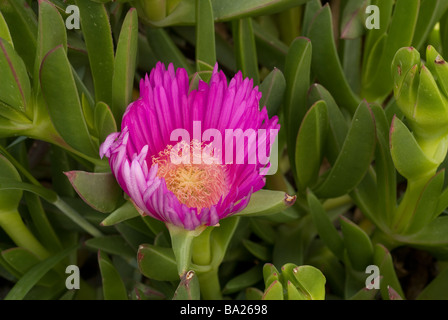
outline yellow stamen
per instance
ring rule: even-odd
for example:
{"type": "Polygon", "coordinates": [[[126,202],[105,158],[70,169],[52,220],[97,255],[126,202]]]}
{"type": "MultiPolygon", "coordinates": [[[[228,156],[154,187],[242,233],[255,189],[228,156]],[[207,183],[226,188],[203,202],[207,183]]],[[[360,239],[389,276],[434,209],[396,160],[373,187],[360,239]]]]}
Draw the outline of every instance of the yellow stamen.
{"type": "Polygon", "coordinates": [[[164,150],[160,152],[158,157],[152,157],[153,164],[158,164],[158,177],[164,178],[168,189],[178,198],[180,202],[190,207],[198,209],[198,213],[204,208],[208,208],[218,203],[219,199],[228,193],[228,187],[226,169],[226,165],[218,164],[215,157],[206,152],[201,152],[207,147],[194,140],[191,144],[182,146],[182,152],[189,149],[189,154],[182,154],[183,163],[177,164],[172,162],[170,156],[171,152],[178,152],[179,149],[170,145],[164,150]]]}

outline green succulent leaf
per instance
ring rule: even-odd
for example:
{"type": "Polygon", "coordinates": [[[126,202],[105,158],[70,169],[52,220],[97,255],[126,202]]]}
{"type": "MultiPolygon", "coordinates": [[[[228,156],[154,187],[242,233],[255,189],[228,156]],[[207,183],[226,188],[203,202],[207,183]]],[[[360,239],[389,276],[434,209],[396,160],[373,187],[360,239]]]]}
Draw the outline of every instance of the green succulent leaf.
{"type": "Polygon", "coordinates": [[[72,72],[71,66],[63,46],[58,46],[47,53],[42,62],[40,73],[40,80],[42,91],[52,122],[56,129],[68,144],[74,148],[91,156],[98,157],[98,152],[95,148],[87,127],[78,93],[72,72]]]}
{"type": "Polygon", "coordinates": [[[256,284],[262,280],[262,269],[261,265],[256,265],[245,272],[236,276],[228,281],[223,289],[223,294],[231,294],[242,290],[246,288],[256,284]]]}
{"type": "MultiPolygon", "coordinates": [[[[296,146],[297,136],[301,122],[307,111],[306,106],[306,97],[310,84],[310,70],[312,51],[311,41],[305,38],[296,38],[291,44],[286,57],[285,68],[286,89],[284,102],[285,106],[284,112],[285,122],[285,129],[287,133],[287,146],[296,146]]],[[[288,153],[293,172],[295,179],[297,176],[297,170],[295,167],[295,152],[294,148],[288,148],[288,153]]]]}
{"type": "Polygon", "coordinates": [[[296,196],[291,196],[281,191],[266,190],[262,189],[251,195],[251,198],[248,205],[240,212],[235,215],[238,216],[246,216],[250,217],[261,216],[266,216],[278,213],[293,205],[296,199],[296,196]]]}
{"type": "Polygon", "coordinates": [[[25,64],[8,41],[0,38],[0,79],[2,83],[2,89],[0,92],[0,101],[12,107],[21,112],[25,112],[31,96],[31,88],[25,64]]]}
{"type": "Polygon", "coordinates": [[[368,170],[372,161],[375,148],[376,131],[374,117],[368,104],[364,101],[359,106],[355,114],[350,128],[339,155],[334,164],[325,177],[325,178],[317,187],[313,188],[314,193],[320,198],[332,198],[344,195],[352,190],[361,182],[368,170]]]}
{"type": "Polygon", "coordinates": [[[122,279],[119,273],[108,256],[100,250],[98,252],[98,261],[102,278],[103,294],[105,300],[128,300],[128,295],[122,279]]]}
{"type": "Polygon", "coordinates": [[[101,225],[105,226],[109,226],[114,225],[127,220],[130,219],[137,217],[140,215],[139,213],[131,201],[126,201],[125,203],[110,213],[108,217],[101,222],[101,225]]]}
{"type": "Polygon", "coordinates": [[[95,127],[98,132],[99,143],[103,143],[109,134],[117,132],[117,125],[113,114],[111,110],[108,105],[103,102],[98,102],[95,108],[94,113],[94,119],[95,127]]]}
{"type": "MultiPolygon", "coordinates": [[[[137,11],[133,8],[128,12],[122,25],[115,56],[112,80],[112,100],[111,109],[117,123],[120,127],[122,117],[126,108],[131,101],[134,85],[134,78],[137,56],[138,34],[138,18],[137,11]]],[[[100,142],[102,140],[100,135],[100,142]]]]}
{"type": "Polygon", "coordinates": [[[423,151],[413,135],[400,119],[394,117],[391,128],[390,135],[390,148],[393,161],[396,168],[399,173],[408,179],[416,179],[422,176],[427,175],[437,169],[438,163],[428,157],[423,151]]]}
{"type": "MultiPolygon", "coordinates": [[[[37,265],[41,261],[38,257],[28,250],[24,248],[19,247],[15,248],[12,248],[1,252],[2,258],[13,268],[20,274],[23,275],[27,273],[33,266],[37,265]]],[[[61,279],[55,270],[50,270],[47,274],[42,277],[38,283],[38,285],[41,285],[49,287],[55,285],[57,281],[61,281],[61,279]]]]}
{"type": "Polygon", "coordinates": [[[48,52],[58,46],[62,45],[65,51],[67,51],[67,37],[65,24],[55,5],[47,0],[39,1],[39,6],[38,29],[36,59],[34,66],[34,87],[37,88],[39,84],[39,72],[42,60],[48,52]]]}
{"type": "Polygon", "coordinates": [[[142,274],[149,278],[161,281],[174,281],[179,279],[179,275],[177,271],[177,267],[176,260],[173,250],[171,248],[167,248],[159,247],[148,244],[144,244],[140,246],[138,253],[138,262],[139,268],[142,274]]]}
{"type": "Polygon", "coordinates": [[[122,199],[122,191],[115,179],[112,173],[93,173],[81,171],[70,171],[65,173],[74,188],[80,197],[95,210],[106,213],[112,212],[117,206],[118,202],[122,199]]]}
{"type": "Polygon", "coordinates": [[[114,70],[114,48],[109,18],[105,6],[102,4],[93,2],[89,0],[76,0],[76,4],[79,8],[82,29],[88,53],[94,85],[96,102],[102,101],[111,106],[112,92],[112,82],[114,70]]]}
{"type": "Polygon", "coordinates": [[[276,280],[274,280],[271,284],[265,291],[262,297],[262,300],[284,300],[283,287],[283,286],[280,281],[276,280]]]}
{"type": "Polygon", "coordinates": [[[359,104],[359,100],[351,89],[344,75],[342,67],[338,57],[332,27],[332,19],[330,7],[326,5],[319,10],[309,28],[307,35],[310,39],[313,47],[312,70],[316,75],[320,83],[331,92],[338,105],[342,106],[353,114],[356,111],[359,104]]]}
{"type": "MultiPolygon", "coordinates": [[[[213,12],[211,0],[196,0],[196,15],[197,19],[196,26],[196,68],[197,72],[204,71],[212,71],[216,62],[215,32],[213,12]]],[[[209,78],[204,79],[204,81],[208,82],[209,78]]]]}
{"type": "Polygon", "coordinates": [[[328,247],[339,259],[343,260],[344,244],[343,239],[336,229],[333,223],[321,203],[314,195],[310,190],[307,195],[308,203],[313,220],[318,232],[320,237],[328,247]]]}
{"type": "Polygon", "coordinates": [[[295,157],[298,180],[302,189],[313,185],[317,180],[323,157],[328,126],[327,109],[325,101],[318,101],[308,111],[303,120],[298,133],[296,147],[296,153],[295,157]]]}
{"type": "Polygon", "coordinates": [[[179,284],[173,297],[173,300],[200,300],[200,290],[198,277],[194,271],[188,271],[181,279],[179,284]]]}
{"type": "Polygon", "coordinates": [[[340,219],[345,247],[352,266],[353,266],[355,270],[362,271],[368,266],[372,264],[373,260],[373,254],[374,252],[372,243],[369,237],[359,226],[355,224],[351,221],[344,217],[341,217],[340,219]]]}
{"type": "Polygon", "coordinates": [[[26,295],[39,281],[42,277],[46,274],[63,259],[73,252],[78,249],[79,245],[74,245],[76,246],[71,246],[41,262],[34,266],[17,282],[4,299],[7,300],[20,300],[24,299],[26,295]]]}
{"type": "Polygon", "coordinates": [[[27,70],[31,75],[34,70],[34,66],[37,43],[37,19],[33,10],[26,2],[26,0],[2,0],[0,3],[0,9],[7,24],[14,44],[14,49],[23,60],[27,70]]]}
{"type": "Polygon", "coordinates": [[[8,42],[13,48],[14,46],[13,41],[9,30],[8,25],[1,12],[0,13],[0,38],[2,38],[8,42]]]}
{"type": "Polygon", "coordinates": [[[376,266],[378,266],[382,278],[381,283],[381,288],[380,288],[383,299],[390,299],[389,287],[393,287],[400,296],[404,297],[403,291],[397,275],[395,271],[394,263],[391,255],[389,251],[381,244],[376,244],[374,250],[373,261],[376,266]]]}
{"type": "Polygon", "coordinates": [[[244,77],[248,77],[252,79],[255,85],[258,85],[260,81],[259,78],[259,73],[255,41],[253,27],[251,18],[246,18],[242,19],[233,21],[233,26],[232,33],[234,38],[236,59],[237,69],[241,70],[244,77]]]}
{"type": "Polygon", "coordinates": [[[278,111],[283,102],[284,93],[286,89],[286,82],[285,78],[283,74],[279,69],[275,68],[268,75],[263,81],[260,86],[260,92],[262,93],[262,97],[260,101],[260,106],[262,109],[265,105],[267,109],[269,117],[274,116],[278,111]]]}

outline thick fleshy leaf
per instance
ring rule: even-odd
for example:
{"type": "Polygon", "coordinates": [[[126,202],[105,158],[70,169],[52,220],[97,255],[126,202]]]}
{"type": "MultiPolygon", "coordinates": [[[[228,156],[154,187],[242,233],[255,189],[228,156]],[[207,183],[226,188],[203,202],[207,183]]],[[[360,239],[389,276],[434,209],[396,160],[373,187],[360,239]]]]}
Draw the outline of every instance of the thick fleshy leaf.
{"type": "Polygon", "coordinates": [[[308,192],[307,197],[310,210],[313,220],[318,232],[319,236],[326,245],[338,258],[342,260],[343,256],[344,248],[344,243],[342,238],[336,229],[322,205],[320,201],[316,198],[312,192],[308,192]]]}
{"type": "Polygon", "coordinates": [[[287,284],[287,299],[290,300],[309,300],[306,294],[305,294],[299,289],[290,281],[288,279],[287,284]]]}
{"type": "Polygon", "coordinates": [[[67,143],[76,149],[83,152],[88,155],[98,157],[98,151],[95,149],[88,130],[86,122],[83,115],[82,109],[70,64],[65,51],[61,45],[52,50],[44,57],[40,72],[40,81],[43,94],[50,116],[55,127],[67,143]]]}
{"type": "Polygon", "coordinates": [[[272,283],[265,291],[263,295],[262,300],[284,300],[283,289],[283,287],[280,281],[276,280],[272,282],[272,283]]]}
{"type": "Polygon", "coordinates": [[[415,234],[408,236],[400,237],[400,240],[405,243],[414,247],[423,249],[429,251],[437,257],[445,260],[448,256],[448,216],[441,216],[433,221],[421,231],[415,234]]]}
{"type": "Polygon", "coordinates": [[[434,26],[441,18],[446,11],[448,7],[448,2],[441,0],[421,0],[419,12],[412,43],[418,50],[423,47],[428,36],[434,27],[434,26]]]}
{"type": "Polygon", "coordinates": [[[375,300],[375,298],[378,292],[378,289],[371,289],[363,288],[351,297],[350,296],[349,300],[375,300]]]}
{"type": "MultiPolygon", "coordinates": [[[[126,108],[132,99],[135,69],[137,56],[138,32],[138,18],[137,11],[132,7],[127,14],[123,22],[118,42],[115,56],[113,77],[112,80],[112,103],[111,108],[116,121],[120,127],[122,117],[126,108]]],[[[103,141],[100,135],[100,141],[103,141]]]]}
{"type": "MultiPolygon", "coordinates": [[[[366,47],[368,58],[363,60],[367,62],[363,69],[363,77],[362,81],[363,87],[363,97],[373,101],[378,99],[382,99],[392,90],[393,86],[392,76],[389,72],[392,61],[397,50],[411,45],[419,11],[420,4],[420,0],[396,0],[390,24],[381,20],[382,28],[387,28],[387,33],[376,32],[380,34],[377,41],[371,41],[376,44],[370,50],[366,47]]],[[[389,8],[383,11],[380,7],[381,17],[390,17],[389,8]]],[[[390,5],[391,1],[384,1],[386,3],[390,5]]]]}
{"type": "Polygon", "coordinates": [[[37,19],[33,10],[26,2],[26,0],[2,0],[0,3],[0,9],[9,28],[14,44],[14,48],[23,60],[28,71],[32,74],[34,67],[37,38],[37,19]]]}
{"type": "Polygon", "coordinates": [[[331,12],[330,8],[327,3],[318,13],[310,26],[307,36],[310,38],[313,48],[312,69],[316,75],[320,83],[331,92],[339,106],[343,107],[353,114],[357,109],[359,101],[351,89],[344,75],[341,64],[339,60],[335,44],[332,26],[333,26],[331,12]]]}
{"type": "Polygon", "coordinates": [[[237,69],[242,71],[243,77],[248,77],[254,81],[254,85],[259,85],[259,73],[255,41],[253,27],[251,18],[244,18],[237,20],[233,21],[232,30],[232,34],[234,39],[235,47],[235,53],[236,57],[237,69]]]}
{"type": "Polygon", "coordinates": [[[376,134],[375,131],[375,122],[370,108],[364,100],[359,106],[355,114],[350,128],[340,153],[333,166],[326,174],[324,180],[312,191],[320,198],[332,198],[344,195],[352,190],[361,182],[370,166],[374,154],[376,134]]]}
{"type": "Polygon", "coordinates": [[[327,133],[328,126],[327,109],[325,101],[318,101],[308,111],[303,120],[298,133],[296,145],[296,153],[295,157],[297,174],[298,180],[300,184],[299,186],[302,190],[313,185],[316,181],[318,176],[322,161],[327,133]]]}
{"type": "Polygon", "coordinates": [[[410,218],[411,222],[407,230],[407,233],[414,233],[420,231],[434,219],[436,214],[437,202],[441,194],[444,182],[444,176],[445,171],[443,170],[438,173],[428,181],[419,197],[419,199],[410,218]]]}
{"type": "Polygon", "coordinates": [[[261,108],[265,106],[267,107],[269,118],[277,114],[277,112],[282,104],[283,103],[284,93],[286,89],[286,81],[282,72],[276,68],[271,71],[261,84],[259,89],[262,94],[262,97],[260,101],[260,106],[261,108]]]}
{"type": "Polygon", "coordinates": [[[325,287],[326,279],[320,270],[312,266],[299,266],[293,269],[293,274],[298,283],[300,289],[304,291],[308,296],[312,300],[325,300],[325,287]]]}
{"type": "Polygon", "coordinates": [[[180,50],[175,44],[165,29],[153,28],[147,28],[147,36],[148,42],[150,46],[158,60],[163,62],[167,65],[172,62],[175,68],[185,68],[189,75],[195,74],[194,73],[193,69],[180,50]]]}
{"type": "Polygon", "coordinates": [[[260,290],[256,288],[250,287],[251,288],[247,288],[245,292],[245,300],[249,300],[254,301],[262,300],[263,292],[260,290]]]}
{"type": "Polygon", "coordinates": [[[8,42],[13,48],[14,46],[13,41],[7,24],[4,18],[2,13],[0,11],[0,38],[2,38],[8,42]]]}
{"type": "Polygon", "coordinates": [[[39,72],[41,63],[44,57],[49,51],[58,46],[62,45],[65,50],[67,50],[67,40],[66,27],[63,20],[56,7],[52,3],[47,0],[39,1],[38,35],[36,58],[34,69],[34,85],[37,90],[39,83],[39,72]]]}
{"type": "MultiPolygon", "coordinates": [[[[22,197],[22,190],[18,189],[14,190],[0,190],[0,206],[5,212],[12,211],[16,210],[22,197]]],[[[20,182],[21,180],[20,176],[16,169],[4,156],[0,154],[0,183],[6,180],[10,180],[20,182]]]]}
{"type": "Polygon", "coordinates": [[[117,255],[122,257],[129,261],[135,260],[135,253],[125,240],[119,235],[110,235],[112,236],[107,236],[88,239],[85,243],[86,246],[93,249],[98,250],[104,251],[105,253],[117,255]]]}
{"type": "Polygon", "coordinates": [[[396,196],[397,192],[396,183],[396,171],[390,154],[389,137],[389,123],[382,107],[378,105],[370,105],[375,118],[377,140],[375,154],[375,167],[377,182],[378,197],[377,201],[378,215],[382,215],[384,222],[391,221],[396,204],[396,196]]]}
{"type": "Polygon", "coordinates": [[[271,258],[271,253],[268,247],[265,246],[256,242],[251,241],[247,239],[244,239],[243,242],[244,247],[254,256],[262,261],[269,261],[271,258]]]}
{"type": "Polygon", "coordinates": [[[305,11],[303,15],[303,19],[302,28],[304,35],[304,36],[308,36],[309,28],[315,17],[317,12],[322,8],[322,2],[319,0],[308,0],[305,6],[305,11]]]}
{"type": "Polygon", "coordinates": [[[331,164],[334,164],[342,148],[349,129],[349,125],[346,119],[330,93],[324,87],[319,84],[313,84],[310,89],[308,95],[308,104],[312,105],[318,101],[321,100],[325,101],[328,115],[328,135],[326,143],[326,156],[331,164]]]}
{"type": "MultiPolygon", "coordinates": [[[[22,275],[29,271],[32,267],[38,264],[41,260],[35,255],[25,248],[18,247],[2,251],[1,254],[4,260],[13,268],[22,275]]],[[[46,275],[44,275],[38,283],[38,285],[48,286],[52,286],[58,281],[62,281],[58,274],[54,270],[50,270],[46,275]]]]}
{"type": "Polygon", "coordinates": [[[139,216],[139,212],[137,211],[135,207],[130,201],[126,201],[123,205],[117,208],[117,209],[110,213],[108,217],[101,222],[101,225],[106,226],[110,226],[139,216]]]}
{"type": "Polygon", "coordinates": [[[397,171],[407,179],[415,179],[428,174],[437,169],[438,164],[426,156],[417,142],[414,136],[404,124],[401,120],[396,117],[393,118],[390,134],[390,148],[393,161],[397,171]]]}
{"type": "Polygon", "coordinates": [[[31,88],[25,64],[16,52],[15,52],[13,47],[4,39],[0,39],[0,80],[2,84],[2,89],[0,92],[0,101],[20,111],[25,112],[31,95],[31,88]]]}
{"type": "MultiPolygon", "coordinates": [[[[213,11],[211,0],[197,0],[196,3],[196,72],[205,71],[212,71],[216,62],[216,57],[215,34],[213,11]]],[[[209,76],[203,80],[208,82],[209,76]]]]}
{"type": "Polygon", "coordinates": [[[254,285],[261,281],[263,277],[261,265],[256,265],[243,273],[238,275],[227,282],[223,289],[223,294],[231,294],[242,290],[246,288],[254,285]]]}
{"type": "Polygon", "coordinates": [[[240,216],[264,216],[273,214],[278,213],[293,205],[296,199],[296,196],[291,196],[280,191],[265,190],[263,189],[251,195],[251,198],[246,208],[240,212],[235,215],[240,216]]]}
{"type": "Polygon", "coordinates": [[[78,194],[86,203],[96,210],[107,213],[113,211],[116,207],[118,203],[122,198],[122,190],[118,185],[112,173],[93,173],[81,171],[70,171],[65,173],[78,194]]]}
{"type": "Polygon", "coordinates": [[[257,51],[257,55],[258,59],[261,64],[269,69],[277,68],[283,71],[284,70],[285,60],[289,47],[272,34],[268,32],[254,19],[252,22],[255,38],[257,51]]]}
{"type": "Polygon", "coordinates": [[[136,283],[134,287],[134,289],[132,295],[133,300],[164,300],[166,299],[166,295],[158,290],[154,289],[153,287],[146,285],[142,283],[136,283]]]}
{"type": "Polygon", "coordinates": [[[179,285],[174,293],[173,300],[200,300],[200,292],[199,281],[197,276],[194,271],[188,271],[181,279],[179,285]]]}
{"type": "Polygon", "coordinates": [[[42,277],[46,274],[63,259],[73,252],[78,249],[79,245],[75,245],[67,248],[60,252],[50,257],[45,260],[34,266],[17,282],[4,299],[5,300],[22,300],[26,295],[39,281],[42,277]]]}
{"type": "Polygon", "coordinates": [[[111,110],[108,105],[103,102],[98,102],[95,108],[94,115],[94,121],[96,129],[98,132],[98,138],[100,143],[104,142],[108,135],[114,132],[117,132],[117,125],[113,114],[111,110]]]}
{"type": "Polygon", "coordinates": [[[100,250],[98,253],[98,261],[102,279],[103,294],[104,300],[127,300],[128,298],[127,292],[122,279],[119,273],[108,256],[100,250]]]}
{"type": "Polygon", "coordinates": [[[359,271],[364,271],[367,266],[372,264],[373,260],[373,256],[374,250],[370,239],[368,235],[358,226],[351,221],[344,217],[341,217],[340,219],[345,247],[352,266],[359,271]]]}
{"type": "Polygon", "coordinates": [[[311,43],[308,38],[298,38],[291,43],[286,59],[285,66],[285,77],[287,86],[286,88],[284,104],[285,108],[284,110],[285,124],[287,135],[287,145],[292,147],[288,148],[288,153],[293,173],[295,178],[297,177],[294,158],[297,136],[301,122],[306,113],[306,99],[310,84],[310,68],[312,52],[311,43]]]}
{"type": "Polygon", "coordinates": [[[280,274],[276,267],[273,264],[269,263],[265,263],[263,267],[263,277],[265,284],[266,287],[269,287],[273,282],[277,280],[278,281],[280,277],[280,274]]]}
{"type": "Polygon", "coordinates": [[[342,15],[341,24],[341,28],[340,37],[343,39],[354,39],[360,37],[364,33],[365,27],[365,21],[363,20],[366,6],[367,6],[367,0],[358,1],[360,0],[349,0],[345,6],[342,15]]]}
{"type": "Polygon", "coordinates": [[[138,253],[138,262],[139,268],[142,274],[149,278],[161,281],[174,281],[180,279],[177,271],[176,259],[173,251],[171,248],[167,248],[159,247],[148,244],[145,244],[140,246],[138,253]]]}
{"type": "Polygon", "coordinates": [[[377,244],[374,249],[374,253],[373,260],[374,264],[378,267],[380,271],[381,281],[381,286],[380,288],[383,299],[389,299],[389,292],[388,288],[393,287],[400,296],[404,297],[403,291],[397,275],[395,271],[394,263],[391,255],[389,251],[381,244],[377,244]]]}
{"type": "MultiPolygon", "coordinates": [[[[246,17],[257,16],[276,13],[302,4],[307,0],[246,0],[242,2],[238,0],[228,0],[224,2],[220,0],[211,0],[215,21],[228,21],[246,17]]],[[[151,7],[146,7],[147,16],[145,21],[159,27],[164,27],[172,25],[191,25],[195,23],[195,6],[196,0],[181,0],[175,7],[168,11],[167,16],[165,7],[159,9],[151,7]],[[154,11],[159,14],[154,15],[154,11]]],[[[165,6],[164,1],[162,6],[165,6]]]]}
{"type": "Polygon", "coordinates": [[[112,92],[112,81],[114,70],[114,48],[111,29],[108,14],[104,5],[87,0],[76,0],[76,4],[79,8],[82,30],[88,53],[95,91],[96,102],[102,101],[111,106],[112,92]]]}

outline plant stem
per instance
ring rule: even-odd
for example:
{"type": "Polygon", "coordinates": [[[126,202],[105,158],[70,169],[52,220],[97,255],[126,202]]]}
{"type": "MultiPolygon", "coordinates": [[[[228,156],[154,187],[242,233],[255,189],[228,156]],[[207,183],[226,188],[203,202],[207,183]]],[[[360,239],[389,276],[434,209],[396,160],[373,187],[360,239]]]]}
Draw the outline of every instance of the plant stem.
{"type": "Polygon", "coordinates": [[[178,226],[169,223],[165,223],[168,229],[170,234],[172,246],[176,260],[179,276],[182,277],[189,269],[191,265],[192,251],[192,243],[194,238],[199,236],[204,229],[203,227],[199,227],[194,230],[188,230],[178,226]]]}
{"type": "Polygon", "coordinates": [[[100,237],[104,235],[86,220],[76,211],[60,198],[58,197],[56,201],[52,202],[51,203],[59,209],[69,218],[81,227],[87,232],[91,235],[95,237],[100,237]]]}
{"type": "Polygon", "coordinates": [[[201,298],[205,300],[222,300],[222,296],[221,289],[218,276],[218,268],[216,267],[205,273],[197,273],[198,278],[200,286],[201,298]]]}
{"type": "Polygon", "coordinates": [[[326,200],[323,204],[324,209],[327,211],[334,209],[339,208],[346,205],[350,204],[354,203],[353,202],[352,198],[348,195],[345,195],[340,197],[326,200]]]}
{"type": "Polygon", "coordinates": [[[0,226],[8,235],[14,242],[18,246],[27,249],[33,253],[41,259],[45,259],[49,256],[48,252],[35,237],[29,230],[23,221],[18,211],[14,210],[15,211],[0,212],[0,226]]]}
{"type": "Polygon", "coordinates": [[[211,261],[211,250],[210,237],[213,227],[207,227],[201,234],[193,240],[192,247],[192,260],[195,264],[203,266],[209,265],[211,261]]]}
{"type": "Polygon", "coordinates": [[[411,222],[417,205],[420,198],[420,196],[426,185],[433,175],[432,173],[418,179],[413,180],[409,180],[404,196],[397,209],[393,222],[393,230],[398,233],[404,233],[409,226],[411,222]]]}

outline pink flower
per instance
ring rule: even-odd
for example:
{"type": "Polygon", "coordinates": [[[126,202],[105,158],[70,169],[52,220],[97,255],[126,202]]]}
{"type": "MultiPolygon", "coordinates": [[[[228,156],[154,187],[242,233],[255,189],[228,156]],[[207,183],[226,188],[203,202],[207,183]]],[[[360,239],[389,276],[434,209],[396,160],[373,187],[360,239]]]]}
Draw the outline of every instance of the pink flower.
{"type": "Polygon", "coordinates": [[[161,62],[140,83],[140,98],[128,106],[123,118],[120,132],[110,134],[100,148],[100,157],[107,156],[113,173],[119,184],[129,197],[141,214],[191,230],[203,225],[217,225],[221,219],[238,212],[247,207],[251,194],[264,187],[266,170],[271,164],[261,161],[253,162],[257,147],[264,143],[269,146],[259,149],[269,150],[280,127],[277,117],[269,118],[265,106],[260,112],[259,103],[261,94],[250,79],[243,79],[240,71],[228,84],[225,75],[215,67],[209,84],[199,80],[198,89],[189,91],[190,86],[187,72],[181,68],[175,70],[171,63],[167,70],[161,62]],[[274,132],[274,135],[257,136],[257,143],[249,138],[219,139],[236,130],[246,133],[274,132]],[[173,156],[182,162],[173,163],[173,156]],[[179,143],[179,132],[183,134],[183,138],[179,143]]]}

